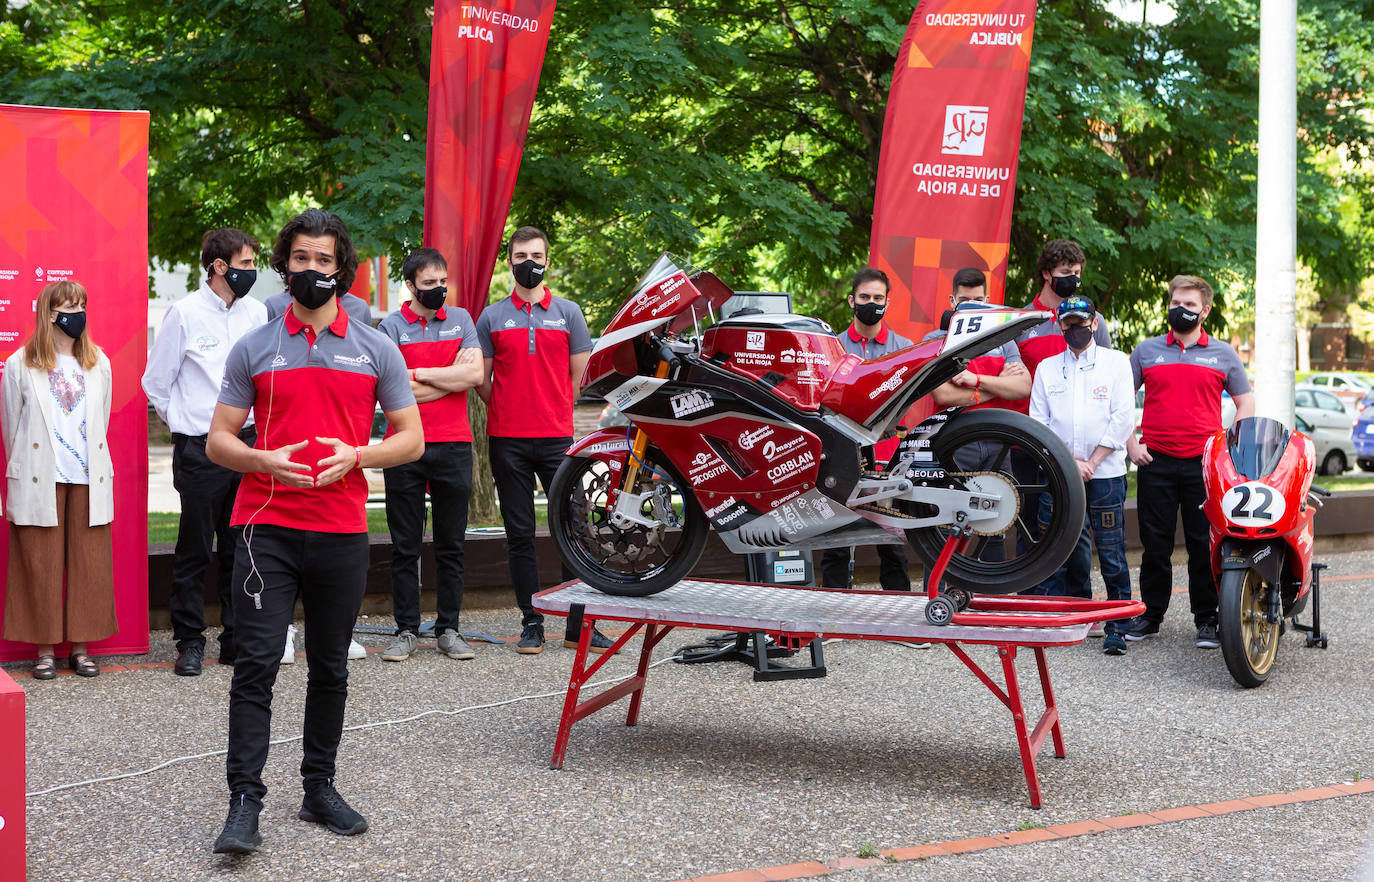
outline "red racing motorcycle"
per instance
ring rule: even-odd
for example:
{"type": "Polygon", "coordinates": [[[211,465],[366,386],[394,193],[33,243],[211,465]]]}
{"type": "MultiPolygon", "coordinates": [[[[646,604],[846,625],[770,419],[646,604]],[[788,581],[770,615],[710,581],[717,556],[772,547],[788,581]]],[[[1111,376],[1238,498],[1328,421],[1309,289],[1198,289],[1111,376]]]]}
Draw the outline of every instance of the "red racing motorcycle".
{"type": "Polygon", "coordinates": [[[1293,619],[1295,629],[1309,633],[1305,645],[1326,648],[1328,640],[1320,625],[1320,572],[1326,565],[1312,562],[1315,513],[1327,491],[1311,484],[1316,464],[1314,443],[1303,433],[1286,429],[1280,421],[1252,416],[1212,435],[1204,448],[1203,465],[1206,494],[1204,509],[1210,523],[1211,561],[1219,592],[1219,635],[1223,656],[1233,678],[1249,689],[1265,683],[1275,661],[1285,619],[1293,619]],[[1312,626],[1300,625],[1296,619],[1311,598],[1312,626]]]}
{"type": "Polygon", "coordinates": [[[815,318],[744,310],[715,322],[715,314],[735,293],[710,273],[685,271],[666,253],[655,263],[603,332],[591,354],[581,387],[623,411],[631,425],[594,432],[571,446],[549,489],[549,527],[563,558],[583,581],[611,595],[642,596],[661,591],[687,576],[702,554],[711,527],[733,553],[911,542],[929,570],[946,546],[956,547],[943,578],[952,602],[927,604],[927,617],[939,625],[967,605],[972,593],[1011,593],[1042,581],[1065,560],[1077,539],[1085,510],[1083,483],[1068,450],[1047,428],[1017,412],[995,409],[937,413],[907,432],[881,472],[871,460],[873,445],[896,434],[904,413],[978,357],[1049,317],[1047,312],[990,308],[956,315],[948,335],[869,361],[847,354],[829,327],[815,318]],[[1048,494],[1053,514],[1047,530],[1037,529],[1035,501],[1048,494]]]}

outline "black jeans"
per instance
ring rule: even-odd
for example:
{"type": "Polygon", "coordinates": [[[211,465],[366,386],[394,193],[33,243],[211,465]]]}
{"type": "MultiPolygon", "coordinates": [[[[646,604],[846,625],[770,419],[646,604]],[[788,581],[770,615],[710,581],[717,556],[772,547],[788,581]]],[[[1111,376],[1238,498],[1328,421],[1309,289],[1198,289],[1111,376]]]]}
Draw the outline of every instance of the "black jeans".
{"type": "Polygon", "coordinates": [[[246,528],[237,547],[232,592],[236,618],[237,656],[230,693],[227,779],[231,794],[244,794],[260,803],[266,791],[261,775],[269,750],[272,693],[297,598],[303,602],[308,673],[304,713],[302,774],[307,792],[333,779],[347,696],[347,657],[352,631],[364,594],[369,557],[367,533],[318,533],[270,525],[256,525],[246,528]],[[260,609],[252,595],[260,595],[260,609]]]}
{"type": "MultiPolygon", "coordinates": [[[[908,561],[902,545],[876,545],[880,566],[880,585],[883,590],[911,590],[908,561]]],[[[821,556],[821,586],[828,588],[850,588],[849,579],[850,549],[846,547],[826,549],[821,556]]]]}
{"type": "MultiPolygon", "coordinates": [[[[206,455],[206,435],[192,436],[174,432],[172,465],[174,486],[180,496],[181,511],[172,572],[172,591],[168,607],[178,651],[192,644],[205,644],[204,592],[206,572],[213,556],[218,562],[217,589],[221,612],[220,656],[231,660],[235,653],[232,605],[230,595],[235,547],[239,530],[230,526],[230,518],[241,475],[235,471],[213,463],[206,455]]],[[[248,427],[238,435],[250,447],[256,440],[255,428],[248,427]]]]}
{"type": "MultiPolygon", "coordinates": [[[[532,598],[539,588],[538,565],[533,545],[535,531],[534,482],[537,475],[546,493],[572,439],[568,437],[528,438],[489,437],[489,452],[492,471],[506,533],[510,574],[517,602],[522,612],[522,625],[542,624],[544,616],[533,608],[532,598]]],[[[564,563],[562,569],[564,581],[573,579],[574,575],[564,563]]]]}
{"type": "Polygon", "coordinates": [[[1209,545],[1209,522],[1200,508],[1205,498],[1201,457],[1177,458],[1150,449],[1153,462],[1139,468],[1137,492],[1138,523],[1143,550],[1139,581],[1141,598],[1146,604],[1144,619],[1161,622],[1169,604],[1172,588],[1171,556],[1174,549],[1176,519],[1181,515],[1186,549],[1191,609],[1196,627],[1217,622],[1218,596],[1211,569],[1209,545]]]}
{"type": "Polygon", "coordinates": [[[458,630],[464,587],[464,542],[472,483],[472,455],[470,442],[427,442],[422,459],[384,470],[387,518],[392,542],[391,573],[393,611],[398,631],[418,633],[420,625],[420,562],[425,522],[425,494],[428,487],[432,511],[433,544],[436,566],[437,618],[435,624],[436,638],[446,629],[458,630]]]}

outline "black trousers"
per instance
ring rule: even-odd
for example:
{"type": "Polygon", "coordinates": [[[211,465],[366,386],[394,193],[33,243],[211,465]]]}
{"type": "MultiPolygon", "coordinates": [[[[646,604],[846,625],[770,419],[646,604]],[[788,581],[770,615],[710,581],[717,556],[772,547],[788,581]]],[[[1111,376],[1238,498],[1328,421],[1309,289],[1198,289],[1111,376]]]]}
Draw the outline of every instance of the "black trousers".
{"type": "Polygon", "coordinates": [[[1218,596],[1210,565],[1209,522],[1200,508],[1205,498],[1201,457],[1177,458],[1150,449],[1153,462],[1138,469],[1137,512],[1143,552],[1139,578],[1141,598],[1146,604],[1144,619],[1161,622],[1169,605],[1172,589],[1171,557],[1174,549],[1176,521],[1181,514],[1187,558],[1190,603],[1195,625],[1215,624],[1218,613],[1218,596]]]}
{"type": "MultiPolygon", "coordinates": [[[[880,585],[883,590],[911,590],[908,562],[903,546],[893,545],[876,545],[880,566],[880,585]]],[[[828,588],[849,588],[849,567],[851,556],[849,547],[825,549],[821,557],[821,586],[828,588]]]]}
{"type": "Polygon", "coordinates": [[[369,556],[367,533],[312,532],[271,525],[252,525],[245,530],[237,547],[232,592],[236,618],[237,656],[230,693],[227,779],[231,795],[243,794],[260,804],[266,791],[261,774],[268,755],[273,689],[297,598],[303,602],[306,659],[308,667],[303,730],[303,758],[300,769],[307,792],[334,778],[336,753],[341,736],[347,695],[347,656],[353,627],[364,593],[369,556]]]}
{"type": "MultiPolygon", "coordinates": [[[[526,438],[489,437],[489,452],[492,471],[506,533],[509,569],[516,599],[522,613],[522,625],[543,623],[543,615],[532,606],[532,597],[539,589],[538,565],[533,546],[535,530],[534,483],[536,475],[546,493],[572,439],[568,437],[526,438]]],[[[564,563],[561,571],[565,581],[575,577],[564,563]]]]}
{"type": "Polygon", "coordinates": [[[392,543],[391,576],[393,611],[398,631],[418,632],[420,625],[420,562],[425,522],[425,493],[428,488],[432,511],[433,544],[436,566],[437,617],[434,630],[437,637],[446,629],[458,630],[464,587],[464,542],[472,484],[472,454],[470,442],[427,442],[422,459],[384,470],[387,516],[392,543]]]}
{"type": "MultiPolygon", "coordinates": [[[[217,590],[221,611],[220,656],[231,660],[235,654],[230,588],[238,529],[230,527],[230,518],[241,475],[235,471],[213,463],[206,455],[206,435],[192,436],[174,432],[172,465],[174,486],[180,496],[181,511],[172,572],[172,592],[169,601],[169,614],[178,651],[194,643],[205,644],[204,590],[206,573],[213,557],[218,563],[217,590]]],[[[238,436],[251,446],[256,440],[255,428],[248,427],[238,436]]]]}

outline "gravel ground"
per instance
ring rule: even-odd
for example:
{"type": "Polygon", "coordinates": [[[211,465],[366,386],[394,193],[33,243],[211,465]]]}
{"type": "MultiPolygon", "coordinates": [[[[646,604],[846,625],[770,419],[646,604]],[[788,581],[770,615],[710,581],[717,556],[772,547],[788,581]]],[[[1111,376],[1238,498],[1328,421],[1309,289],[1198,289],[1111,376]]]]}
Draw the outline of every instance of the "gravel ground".
{"type": "MultiPolygon", "coordinates": [[[[1243,691],[1233,683],[1218,652],[1195,649],[1185,595],[1176,595],[1162,634],[1119,658],[1103,657],[1097,640],[1049,652],[1069,756],[1040,755],[1044,811],[1030,810],[1008,714],[948,652],[878,643],[834,642],[827,646],[827,679],[756,684],[742,665],[657,666],[650,679],[639,727],[624,727],[622,704],[576,725],[563,772],[547,768],[573,651],[553,641],[541,657],[517,656],[512,646],[475,645],[477,659],[459,663],[438,655],[428,642],[405,664],[385,664],[374,654],[352,664],[348,725],[362,725],[540,695],[501,706],[446,713],[346,733],[340,753],[339,788],[373,824],[368,834],[344,839],[297,819],[299,742],[274,746],[268,765],[263,848],[248,858],[222,858],[209,852],[226,809],[222,755],[192,759],[137,777],[29,797],[30,880],[672,879],[892,848],[1305,788],[1374,776],[1374,603],[1369,577],[1329,581],[1323,593],[1330,650],[1308,650],[1290,633],[1269,684],[1243,691]]],[[[1217,879],[1355,878],[1374,824],[1374,796],[1365,795],[852,871],[854,879],[1160,878],[1217,879]]],[[[28,791],[140,770],[177,757],[223,750],[230,669],[210,665],[200,678],[177,678],[164,668],[35,683],[24,666],[10,666],[28,694],[28,791]]],[[[278,676],[274,738],[299,735],[306,667],[303,658],[278,676]]],[[[465,614],[463,628],[511,638],[519,631],[516,612],[497,610],[465,614]]],[[[1374,553],[1330,555],[1332,577],[1374,574],[1374,553]]],[[[154,632],[152,653],[125,662],[172,661],[170,633],[154,632]]],[[[690,631],[672,633],[662,646],[670,651],[704,636],[690,631]]],[[[608,662],[602,679],[633,670],[624,654],[608,662]]],[[[1032,655],[1020,665],[1023,690],[1033,689],[1032,655]]],[[[974,658],[993,666],[991,649],[973,648],[974,658]]],[[[362,642],[381,647],[388,638],[364,634],[362,642]]]]}

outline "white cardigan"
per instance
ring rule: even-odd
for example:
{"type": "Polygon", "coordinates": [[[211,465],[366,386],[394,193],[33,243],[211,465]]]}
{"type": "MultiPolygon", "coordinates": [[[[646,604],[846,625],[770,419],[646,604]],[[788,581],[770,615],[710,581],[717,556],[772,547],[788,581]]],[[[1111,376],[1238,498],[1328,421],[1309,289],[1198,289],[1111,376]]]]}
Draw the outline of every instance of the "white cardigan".
{"type": "MultiPolygon", "coordinates": [[[[22,346],[6,360],[0,386],[0,415],[7,460],[7,501],[5,514],[15,525],[57,527],[55,455],[51,439],[52,407],[47,371],[28,368],[24,362],[24,350],[22,346]]],[[[84,372],[87,414],[90,526],[105,525],[113,520],[113,467],[107,444],[107,431],[111,409],[111,364],[102,351],[94,368],[84,372]]]]}

